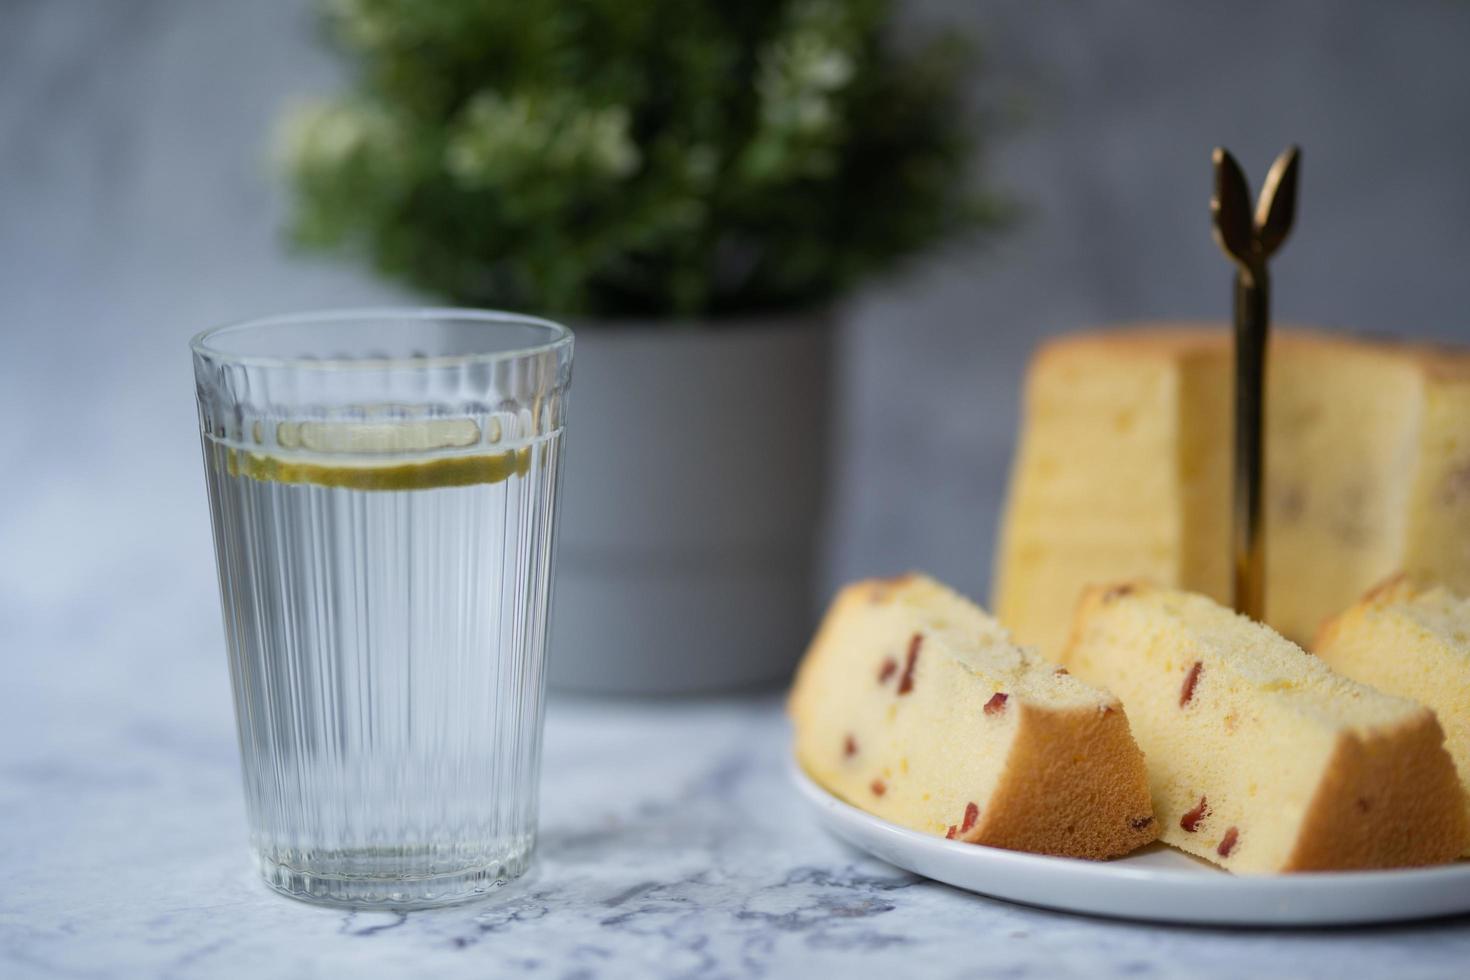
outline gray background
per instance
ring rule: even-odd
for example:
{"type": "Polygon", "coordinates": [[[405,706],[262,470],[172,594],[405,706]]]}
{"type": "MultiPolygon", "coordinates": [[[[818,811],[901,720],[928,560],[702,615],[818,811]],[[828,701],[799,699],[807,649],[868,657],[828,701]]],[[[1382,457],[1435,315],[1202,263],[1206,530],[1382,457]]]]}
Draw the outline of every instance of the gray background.
{"type": "MultiPolygon", "coordinates": [[[[1010,118],[989,170],[1023,207],[1024,222],[987,248],[955,248],[863,292],[846,309],[840,369],[842,408],[825,582],[919,565],[975,593],[985,589],[994,527],[1014,430],[1019,379],[1028,349],[1045,333],[1134,318],[1226,316],[1229,272],[1207,235],[1208,150],[1227,143],[1257,180],[1287,141],[1304,145],[1304,199],[1297,234],[1277,263],[1277,309],[1283,318],[1451,339],[1470,335],[1470,3],[923,3],[906,8],[916,20],[977,26],[989,50],[976,98],[1010,118]]],[[[220,641],[185,339],[204,324],[277,311],[405,298],[350,266],[289,256],[280,243],[283,197],[266,160],[272,120],[293,97],[333,90],[339,70],[315,45],[305,2],[0,0],[0,655],[44,689],[59,671],[36,651],[67,657],[67,710],[82,710],[124,674],[155,670],[163,697],[223,689],[220,641]]],[[[0,701],[32,687],[0,684],[0,701]]]]}

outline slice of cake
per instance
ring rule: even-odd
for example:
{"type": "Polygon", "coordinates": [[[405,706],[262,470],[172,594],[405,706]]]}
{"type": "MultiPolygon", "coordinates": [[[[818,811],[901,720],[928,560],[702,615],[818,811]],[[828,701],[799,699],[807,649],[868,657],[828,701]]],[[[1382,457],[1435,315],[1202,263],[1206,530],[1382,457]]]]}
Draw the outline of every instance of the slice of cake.
{"type": "Polygon", "coordinates": [[[1421,704],[1383,693],[1339,675],[1280,635],[1199,595],[1135,584],[1088,590],[1079,608],[1064,662],[1074,674],[1120,696],[1147,760],[1155,814],[1166,842],[1239,873],[1378,868],[1432,864],[1452,859],[1464,849],[1469,831],[1461,790],[1436,717],[1421,704]]]}
{"type": "Polygon", "coordinates": [[[1323,627],[1313,650],[1336,672],[1390,693],[1419,701],[1434,711],[1446,734],[1446,747],[1455,762],[1470,804],[1470,602],[1441,587],[1417,587],[1402,576],[1389,580],[1323,627]]]}
{"type": "MultiPolygon", "coordinates": [[[[1051,341],[1038,351],[1028,372],[1022,428],[997,553],[993,607],[1021,642],[1037,644],[1049,657],[1058,654],[1079,593],[1085,586],[1137,578],[1228,599],[1232,416],[1232,348],[1227,330],[1202,326],[1166,326],[1072,335],[1051,341]]],[[[1398,569],[1470,594],[1470,352],[1378,342],[1308,331],[1281,330],[1273,335],[1266,392],[1266,622],[1296,642],[1308,643],[1324,619],[1350,604],[1375,582],[1398,569]]]]}
{"type": "Polygon", "coordinates": [[[1007,631],[980,609],[930,578],[912,574],[898,579],[862,582],[848,586],[836,598],[800,667],[789,702],[799,763],[815,781],[854,805],[894,823],[963,841],[1032,852],[1100,859],[1126,853],[1157,838],[1143,761],[1118,701],[1010,642],[1007,631]]]}

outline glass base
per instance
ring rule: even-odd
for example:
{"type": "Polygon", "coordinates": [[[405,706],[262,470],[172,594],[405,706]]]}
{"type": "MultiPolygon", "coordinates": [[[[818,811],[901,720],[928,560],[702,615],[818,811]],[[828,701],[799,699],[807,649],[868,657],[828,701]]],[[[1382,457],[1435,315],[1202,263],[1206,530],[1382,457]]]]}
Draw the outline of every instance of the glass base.
{"type": "MultiPolygon", "coordinates": [[[[405,910],[431,908],[473,901],[504,893],[507,887],[525,875],[531,864],[530,848],[523,853],[488,866],[474,867],[450,873],[420,876],[407,876],[386,871],[382,874],[360,873],[344,874],[321,870],[292,867],[256,853],[256,864],[263,880],[272,890],[289,897],[314,904],[354,909],[405,910]]],[[[371,862],[370,855],[358,855],[353,863],[358,867],[371,862]]]]}

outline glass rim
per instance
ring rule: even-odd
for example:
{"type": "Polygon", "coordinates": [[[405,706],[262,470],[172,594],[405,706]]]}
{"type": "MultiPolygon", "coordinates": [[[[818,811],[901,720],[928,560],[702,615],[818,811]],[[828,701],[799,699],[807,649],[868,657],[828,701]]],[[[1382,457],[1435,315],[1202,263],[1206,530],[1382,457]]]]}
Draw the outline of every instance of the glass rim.
{"type": "Polygon", "coordinates": [[[549,319],[507,311],[456,307],[366,307],[362,308],[335,308],[262,316],[227,322],[199,331],[189,341],[190,350],[198,356],[249,367],[287,369],[340,371],[435,368],[514,361],[557,351],[572,346],[574,337],[570,328],[549,319]],[[394,319],[414,321],[451,320],[544,328],[550,337],[547,341],[498,351],[413,357],[322,358],[235,353],[210,345],[214,338],[264,327],[319,324],[372,319],[394,319]]]}

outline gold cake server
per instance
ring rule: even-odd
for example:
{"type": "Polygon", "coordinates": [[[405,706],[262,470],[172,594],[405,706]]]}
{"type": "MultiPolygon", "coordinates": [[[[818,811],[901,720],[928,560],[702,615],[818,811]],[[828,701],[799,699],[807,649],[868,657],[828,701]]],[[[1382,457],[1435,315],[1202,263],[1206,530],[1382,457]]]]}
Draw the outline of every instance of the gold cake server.
{"type": "Polygon", "coordinates": [[[1232,556],[1234,609],[1258,621],[1264,618],[1265,550],[1262,504],[1264,459],[1263,452],[1264,372],[1270,325],[1270,283],[1267,261],[1281,247],[1291,229],[1295,215],[1300,161],[1299,148],[1290,146],[1277,158],[1269,171],[1253,214],[1247,180],[1235,159],[1225,148],[1214,149],[1214,189],[1211,205],[1214,238],[1236,265],[1234,300],[1235,367],[1232,556]]]}

